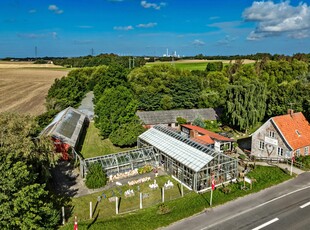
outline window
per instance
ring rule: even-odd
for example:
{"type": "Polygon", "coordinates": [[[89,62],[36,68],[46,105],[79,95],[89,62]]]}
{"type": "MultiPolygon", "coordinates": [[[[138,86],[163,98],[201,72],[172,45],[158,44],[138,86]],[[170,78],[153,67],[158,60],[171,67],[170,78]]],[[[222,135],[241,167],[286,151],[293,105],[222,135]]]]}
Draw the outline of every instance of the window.
{"type": "Polygon", "coordinates": [[[296,152],[297,157],[301,156],[300,155],[300,149],[297,149],[296,152]]]}
{"type": "Polygon", "coordinates": [[[260,150],[264,150],[264,142],[263,141],[259,141],[259,148],[260,150]]]}
{"type": "Polygon", "coordinates": [[[301,136],[300,132],[297,130],[295,131],[298,136],[301,136]]]}
{"type": "Polygon", "coordinates": [[[278,152],[278,156],[282,156],[280,157],[284,156],[284,153],[283,148],[278,147],[278,151],[276,152],[278,152]]]}
{"type": "Polygon", "coordinates": [[[275,137],[275,132],[273,131],[269,131],[269,136],[273,138],[275,137]]]}
{"type": "Polygon", "coordinates": [[[309,147],[305,147],[304,151],[304,155],[308,155],[309,153],[309,147]]]}

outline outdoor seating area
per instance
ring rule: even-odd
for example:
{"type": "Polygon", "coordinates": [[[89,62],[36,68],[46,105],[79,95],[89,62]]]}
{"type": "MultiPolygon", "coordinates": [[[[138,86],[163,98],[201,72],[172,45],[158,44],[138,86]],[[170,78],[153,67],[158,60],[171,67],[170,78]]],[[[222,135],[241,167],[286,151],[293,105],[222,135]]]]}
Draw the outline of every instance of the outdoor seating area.
{"type": "Polygon", "coordinates": [[[169,180],[164,184],[164,188],[166,189],[170,189],[173,188],[174,184],[169,180]]]}
{"type": "Polygon", "coordinates": [[[134,191],[132,189],[128,189],[128,190],[124,192],[125,197],[131,197],[135,195],[134,191]]]}
{"type": "Polygon", "coordinates": [[[140,184],[151,180],[151,177],[143,177],[145,178],[141,178],[136,180],[130,181],[128,181],[128,185],[132,186],[133,185],[140,184]]]}
{"type": "Polygon", "coordinates": [[[156,179],[154,179],[154,183],[149,185],[149,186],[153,191],[153,189],[157,189],[158,187],[158,183],[157,185],[156,179]]]}

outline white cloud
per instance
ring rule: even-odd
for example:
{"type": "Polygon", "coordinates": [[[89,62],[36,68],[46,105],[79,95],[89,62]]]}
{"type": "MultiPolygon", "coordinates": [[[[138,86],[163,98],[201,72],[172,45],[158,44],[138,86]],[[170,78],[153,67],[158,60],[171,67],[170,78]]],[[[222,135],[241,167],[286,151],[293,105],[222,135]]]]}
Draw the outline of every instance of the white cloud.
{"type": "Polygon", "coordinates": [[[27,12],[32,14],[37,12],[36,9],[32,9],[27,12]]]}
{"type": "Polygon", "coordinates": [[[290,37],[295,38],[305,38],[309,36],[310,28],[310,7],[305,3],[301,3],[297,6],[292,6],[289,1],[275,3],[271,1],[265,2],[253,2],[252,6],[244,10],[243,14],[243,18],[247,21],[257,22],[257,26],[254,31],[250,33],[247,39],[250,40],[259,40],[271,36],[275,36],[279,35],[286,34],[290,37]]]}
{"type": "Polygon", "coordinates": [[[162,9],[160,8],[166,6],[166,3],[164,2],[160,2],[159,4],[155,3],[151,3],[146,1],[141,1],[141,6],[145,8],[153,8],[157,10],[158,10],[162,9]]]}
{"type": "Polygon", "coordinates": [[[134,26],[129,25],[130,26],[117,26],[113,27],[114,30],[118,30],[127,31],[135,29],[132,27],[134,26]]]}
{"type": "Polygon", "coordinates": [[[217,42],[218,45],[225,46],[230,46],[232,42],[236,40],[238,38],[234,37],[229,36],[231,35],[226,35],[225,38],[218,41],[217,42]]]}
{"type": "Polygon", "coordinates": [[[49,32],[47,33],[18,33],[17,36],[21,38],[32,39],[41,39],[48,38],[57,39],[58,37],[58,36],[57,32],[49,32]]]}
{"type": "Polygon", "coordinates": [[[49,5],[48,10],[49,10],[55,13],[56,14],[62,14],[64,11],[60,9],[55,5],[49,5]]]}
{"type": "Polygon", "coordinates": [[[145,24],[140,24],[136,25],[136,27],[141,28],[151,28],[157,26],[157,23],[151,23],[153,22],[145,24]]]}
{"type": "Polygon", "coordinates": [[[76,27],[79,27],[77,28],[85,29],[89,29],[93,28],[93,26],[81,25],[76,27]]]}
{"type": "Polygon", "coordinates": [[[198,39],[195,39],[192,43],[193,45],[198,46],[204,46],[205,44],[206,43],[198,39]]]}
{"type": "Polygon", "coordinates": [[[221,18],[217,16],[213,16],[208,18],[210,19],[208,20],[215,20],[221,18]]]}

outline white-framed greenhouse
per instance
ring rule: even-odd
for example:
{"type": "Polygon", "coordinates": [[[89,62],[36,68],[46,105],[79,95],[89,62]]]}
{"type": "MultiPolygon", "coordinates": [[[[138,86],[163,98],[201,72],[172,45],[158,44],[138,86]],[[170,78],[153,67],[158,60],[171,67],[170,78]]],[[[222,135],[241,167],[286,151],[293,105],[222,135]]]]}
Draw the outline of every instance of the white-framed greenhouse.
{"type": "Polygon", "coordinates": [[[89,158],[85,159],[82,166],[81,171],[81,175],[84,176],[87,171],[87,169],[92,163],[99,162],[102,166],[108,176],[117,174],[118,173],[122,173],[138,168],[142,167],[148,164],[156,167],[158,163],[158,155],[154,152],[154,148],[152,146],[148,146],[148,147],[121,152],[115,154],[111,154],[97,157],[89,158]]]}
{"type": "Polygon", "coordinates": [[[217,184],[231,181],[236,178],[238,174],[237,165],[237,160],[215,150],[210,147],[203,145],[181,135],[176,131],[160,125],[157,125],[140,135],[138,139],[138,147],[153,146],[154,150],[158,155],[159,162],[166,172],[174,177],[174,178],[195,191],[202,191],[211,188],[211,178],[213,174],[217,184]]]}
{"type": "Polygon", "coordinates": [[[162,125],[157,125],[146,131],[139,136],[137,142],[138,144],[137,149],[98,157],[88,158],[81,162],[81,175],[84,177],[88,167],[92,163],[99,162],[102,166],[108,176],[142,167],[148,164],[156,167],[161,166],[169,174],[187,187],[197,192],[211,188],[211,177],[213,174],[217,184],[231,181],[236,178],[238,174],[237,167],[237,160],[213,149],[211,147],[201,144],[181,135],[178,131],[170,129],[162,125]]]}

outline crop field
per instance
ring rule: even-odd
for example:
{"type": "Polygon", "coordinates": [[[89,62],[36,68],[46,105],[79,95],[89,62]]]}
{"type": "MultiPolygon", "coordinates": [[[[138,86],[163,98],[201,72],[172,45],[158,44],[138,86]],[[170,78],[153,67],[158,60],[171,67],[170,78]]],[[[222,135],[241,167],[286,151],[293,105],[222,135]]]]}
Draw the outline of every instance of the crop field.
{"type": "Polygon", "coordinates": [[[46,111],[44,105],[46,96],[50,87],[56,78],[60,78],[67,75],[68,70],[54,65],[38,65],[26,62],[20,63],[12,62],[4,62],[0,61],[0,112],[9,111],[24,114],[38,115],[46,111]]]}
{"type": "MultiPolygon", "coordinates": [[[[212,62],[219,61],[223,62],[224,66],[225,64],[229,64],[231,62],[228,60],[178,60],[180,61],[168,62],[158,62],[148,63],[145,65],[150,66],[158,64],[170,64],[175,66],[176,68],[190,70],[190,71],[195,70],[205,70],[208,62],[212,62]]],[[[243,60],[243,64],[248,64],[255,63],[255,61],[253,60],[243,60]]],[[[234,63],[234,60],[232,60],[232,63],[234,63]]]]}

